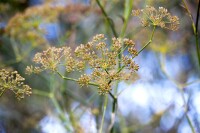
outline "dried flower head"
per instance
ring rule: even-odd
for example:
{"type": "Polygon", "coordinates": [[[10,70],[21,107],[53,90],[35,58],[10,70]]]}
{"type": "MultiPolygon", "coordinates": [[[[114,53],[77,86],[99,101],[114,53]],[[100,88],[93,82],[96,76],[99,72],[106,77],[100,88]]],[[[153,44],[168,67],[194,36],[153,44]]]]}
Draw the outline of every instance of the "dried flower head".
{"type": "Polygon", "coordinates": [[[98,86],[99,90],[99,94],[105,94],[109,92],[112,88],[112,83],[118,80],[128,80],[127,77],[131,77],[135,71],[139,69],[138,65],[132,59],[139,54],[138,53],[135,47],[135,43],[130,39],[112,38],[112,45],[110,46],[106,43],[106,39],[102,33],[93,37],[91,41],[85,44],[80,44],[75,50],[73,54],[70,48],[66,47],[58,48],[52,47],[41,53],[37,53],[34,58],[33,61],[41,67],[34,67],[30,66],[26,68],[30,72],[40,72],[40,69],[45,70],[58,71],[59,66],[64,66],[67,72],[78,71],[82,70],[89,67],[91,69],[91,73],[87,74],[82,74],[78,80],[73,80],[78,82],[82,86],[92,84],[98,86]],[[119,61],[119,53],[123,55],[119,61]],[[121,64],[119,67],[119,63],[121,64]],[[126,55],[123,54],[126,53],[126,55]]]}
{"type": "Polygon", "coordinates": [[[37,53],[33,59],[34,62],[41,65],[40,67],[42,69],[40,70],[44,69],[48,69],[52,71],[55,71],[61,61],[65,56],[66,55],[68,55],[70,58],[71,49],[68,47],[59,48],[52,47],[50,48],[49,48],[45,51],[41,52],[43,53],[37,53]]]}
{"type": "Polygon", "coordinates": [[[90,81],[91,80],[89,75],[83,74],[83,76],[82,74],[80,78],[79,78],[77,82],[78,82],[80,86],[88,85],[90,81]]]}
{"type": "Polygon", "coordinates": [[[167,11],[168,10],[162,7],[158,7],[160,8],[158,10],[153,7],[149,6],[146,6],[146,8],[141,10],[133,10],[132,13],[133,16],[138,16],[140,18],[142,25],[146,27],[147,26],[153,25],[154,26],[159,26],[159,27],[175,31],[176,30],[179,28],[179,18],[177,16],[173,16],[167,11]]]}
{"type": "Polygon", "coordinates": [[[25,79],[19,75],[17,71],[10,72],[5,70],[6,69],[1,69],[0,72],[0,94],[2,95],[6,90],[10,90],[14,92],[16,96],[16,97],[18,100],[23,99],[25,95],[31,96],[29,95],[33,92],[31,92],[31,88],[27,85],[24,85],[24,82],[23,82],[25,79]]]}
{"type": "Polygon", "coordinates": [[[47,33],[46,32],[41,26],[42,23],[46,23],[57,22],[59,14],[64,10],[64,7],[60,6],[53,6],[49,4],[43,4],[45,5],[35,6],[31,7],[26,10],[22,13],[18,13],[13,17],[10,20],[7,25],[5,30],[6,34],[18,41],[28,43],[26,42],[30,43],[30,41],[33,45],[37,45],[44,44],[48,43],[46,39],[42,36],[47,33]]]}

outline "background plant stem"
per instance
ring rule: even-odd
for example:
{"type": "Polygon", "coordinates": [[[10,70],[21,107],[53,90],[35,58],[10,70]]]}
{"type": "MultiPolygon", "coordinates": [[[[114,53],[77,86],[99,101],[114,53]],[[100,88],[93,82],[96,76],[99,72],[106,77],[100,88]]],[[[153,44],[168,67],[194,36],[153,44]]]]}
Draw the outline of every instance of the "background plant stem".
{"type": "Polygon", "coordinates": [[[100,128],[100,133],[102,133],[103,129],[104,122],[106,110],[108,102],[108,95],[105,96],[105,97],[103,110],[103,114],[100,128]]]}
{"type": "Polygon", "coordinates": [[[183,101],[184,107],[184,113],[188,122],[189,125],[191,129],[192,133],[195,133],[195,129],[193,125],[192,126],[192,122],[188,114],[188,102],[186,102],[186,101],[183,90],[186,86],[180,84],[172,78],[169,76],[164,67],[165,65],[164,57],[166,56],[162,56],[161,59],[160,63],[161,69],[164,74],[170,81],[174,83],[179,90],[180,93],[183,101]]]}
{"type": "Polygon", "coordinates": [[[200,66],[200,51],[199,46],[198,31],[198,25],[199,19],[198,21],[199,17],[200,4],[200,0],[198,3],[198,6],[196,18],[196,23],[194,23],[194,19],[193,16],[190,11],[185,0],[182,0],[183,3],[186,10],[189,15],[190,19],[192,23],[192,26],[195,37],[196,50],[197,54],[199,68],[200,66]]]}
{"type": "Polygon", "coordinates": [[[118,36],[114,26],[113,20],[109,17],[108,16],[104,8],[101,4],[99,0],[96,0],[96,1],[102,12],[110,27],[112,31],[114,36],[117,38],[118,36]]]}

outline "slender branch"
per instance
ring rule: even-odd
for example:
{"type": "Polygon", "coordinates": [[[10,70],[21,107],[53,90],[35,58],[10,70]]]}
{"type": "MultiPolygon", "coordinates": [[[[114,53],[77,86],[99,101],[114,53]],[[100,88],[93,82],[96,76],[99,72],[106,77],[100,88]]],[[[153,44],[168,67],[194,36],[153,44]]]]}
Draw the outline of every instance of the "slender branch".
{"type": "Polygon", "coordinates": [[[200,79],[197,80],[193,81],[192,81],[182,85],[185,86],[183,87],[189,86],[193,84],[200,83],[200,79]]]}
{"type": "Polygon", "coordinates": [[[196,27],[196,33],[198,33],[198,29],[199,17],[200,5],[200,0],[198,3],[198,6],[196,18],[195,29],[196,27]]]}
{"type": "Polygon", "coordinates": [[[199,16],[200,4],[200,0],[199,0],[198,4],[198,8],[196,17],[195,30],[195,36],[196,48],[198,59],[199,65],[200,67],[200,54],[199,43],[198,34],[198,30],[199,16]]]}
{"type": "Polygon", "coordinates": [[[186,118],[187,120],[190,127],[191,127],[192,133],[196,133],[194,128],[192,124],[192,122],[188,114],[186,113],[185,112],[186,118]]]}
{"type": "Polygon", "coordinates": [[[138,53],[139,54],[151,43],[152,43],[153,38],[156,27],[155,25],[153,28],[153,30],[151,36],[149,40],[138,53]]]}
{"type": "Polygon", "coordinates": [[[70,127],[68,125],[69,123],[66,117],[59,104],[55,98],[53,94],[53,96],[51,98],[52,101],[59,114],[60,119],[65,123],[63,123],[65,127],[68,131],[71,131],[70,127]]]}
{"type": "Polygon", "coordinates": [[[123,49],[120,50],[120,52],[118,52],[118,56],[124,52],[128,46],[127,44],[123,49]]]}
{"type": "Polygon", "coordinates": [[[60,118],[64,123],[65,128],[69,131],[71,131],[70,127],[66,124],[68,124],[68,120],[67,120],[65,115],[56,99],[53,93],[52,92],[48,92],[42,91],[38,89],[34,89],[33,92],[34,94],[47,97],[50,98],[53,104],[57,110],[60,118]]]}
{"type": "Polygon", "coordinates": [[[126,0],[124,14],[124,19],[125,17],[124,22],[120,36],[122,39],[124,37],[127,27],[129,18],[130,18],[131,13],[133,4],[133,0],[126,0]]]}
{"type": "Polygon", "coordinates": [[[122,67],[118,69],[117,73],[121,72],[125,66],[126,65],[122,66],[122,67]]]}
{"type": "Polygon", "coordinates": [[[114,24],[111,18],[109,18],[105,10],[104,9],[104,8],[101,4],[99,0],[96,0],[96,1],[102,12],[105,18],[110,26],[111,29],[115,37],[117,38],[118,36],[114,26],[114,24]]]}
{"type": "Polygon", "coordinates": [[[109,90],[109,95],[113,98],[111,99],[115,99],[115,97],[109,90]]]}
{"type": "Polygon", "coordinates": [[[199,68],[200,66],[200,52],[199,45],[198,34],[198,30],[199,16],[200,4],[200,0],[198,3],[198,8],[196,18],[196,23],[194,23],[194,20],[192,15],[185,1],[186,0],[182,0],[183,3],[186,10],[189,15],[190,19],[192,23],[192,26],[195,37],[196,49],[196,53],[197,53],[199,68]]]}
{"type": "Polygon", "coordinates": [[[192,22],[193,23],[194,23],[192,14],[191,13],[185,1],[186,0],[182,0],[183,3],[186,10],[187,11],[190,18],[192,22]]]}
{"type": "Polygon", "coordinates": [[[38,89],[33,89],[33,94],[42,96],[46,97],[50,97],[51,95],[51,93],[50,92],[42,91],[38,89]]]}
{"type": "MultiPolygon", "coordinates": [[[[127,0],[125,1],[124,14],[124,22],[120,36],[120,38],[123,38],[125,34],[127,28],[128,22],[129,19],[131,14],[133,2],[133,0],[127,0]]],[[[121,68],[121,60],[123,51],[126,49],[126,46],[124,50],[123,48],[123,46],[122,48],[118,54],[118,69],[121,68]]],[[[115,92],[117,93],[117,86],[115,92]]]]}
{"type": "Polygon", "coordinates": [[[105,118],[105,114],[108,102],[108,95],[106,95],[104,103],[103,114],[100,128],[100,133],[102,133],[103,129],[104,120],[105,118]]]}
{"type": "Polygon", "coordinates": [[[193,125],[192,126],[192,122],[188,114],[187,115],[188,109],[188,103],[186,101],[183,90],[182,85],[181,85],[176,81],[170,77],[168,73],[166,71],[164,67],[165,66],[164,63],[165,65],[164,58],[162,55],[161,62],[160,63],[162,72],[163,72],[170,81],[174,83],[179,90],[181,94],[182,99],[184,104],[184,112],[187,119],[189,125],[192,131],[192,133],[195,133],[195,129],[193,125]]]}
{"type": "Polygon", "coordinates": [[[114,131],[115,115],[116,111],[117,100],[118,101],[117,97],[115,96],[110,92],[109,93],[109,94],[112,98],[113,99],[112,108],[111,120],[111,124],[109,125],[109,129],[111,133],[115,132],[114,131]]]}
{"type": "MultiPolygon", "coordinates": [[[[56,71],[57,74],[63,79],[77,82],[79,80],[72,78],[63,76],[59,71],[56,71]]],[[[97,86],[98,88],[99,85],[95,83],[91,82],[87,83],[90,85],[97,86]]]]}
{"type": "Polygon", "coordinates": [[[73,81],[77,82],[79,80],[76,79],[63,76],[59,71],[56,71],[59,76],[63,79],[73,81]]]}

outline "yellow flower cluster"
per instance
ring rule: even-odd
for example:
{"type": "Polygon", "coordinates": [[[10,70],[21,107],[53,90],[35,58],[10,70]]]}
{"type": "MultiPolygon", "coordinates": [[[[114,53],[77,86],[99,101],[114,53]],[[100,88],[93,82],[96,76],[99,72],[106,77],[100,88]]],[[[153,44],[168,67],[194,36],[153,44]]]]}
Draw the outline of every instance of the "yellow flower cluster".
{"type": "Polygon", "coordinates": [[[112,83],[118,80],[128,80],[133,74],[133,73],[139,69],[139,66],[132,59],[139,54],[135,48],[135,43],[131,40],[127,39],[113,38],[112,40],[112,44],[110,47],[106,44],[107,40],[103,34],[99,34],[93,37],[92,41],[85,44],[81,44],[72,52],[71,48],[67,47],[58,48],[52,47],[40,53],[36,54],[33,60],[36,64],[41,65],[38,67],[28,66],[27,69],[28,73],[35,72],[37,73],[44,70],[50,70],[56,73],[60,67],[64,66],[67,72],[78,71],[86,69],[91,69],[91,74],[84,74],[76,81],[82,86],[90,84],[95,84],[99,89],[99,94],[104,94],[108,93],[111,89],[112,83]],[[121,54],[123,58],[119,59],[119,54],[121,54]]]}
{"type": "Polygon", "coordinates": [[[133,16],[138,16],[140,18],[142,25],[146,27],[147,26],[153,25],[154,26],[159,26],[159,27],[175,31],[176,30],[179,28],[179,18],[177,16],[173,16],[167,11],[168,10],[162,7],[159,7],[159,9],[154,9],[156,8],[149,6],[145,6],[147,7],[141,10],[137,9],[139,10],[133,10],[132,13],[133,16]]]}
{"type": "Polygon", "coordinates": [[[2,95],[6,90],[10,90],[14,92],[18,100],[23,99],[25,95],[31,96],[29,95],[32,93],[31,89],[28,85],[24,85],[24,82],[23,82],[25,79],[19,75],[17,71],[10,72],[5,70],[6,69],[1,69],[0,72],[0,94],[2,95]]]}
{"type": "Polygon", "coordinates": [[[49,5],[51,4],[46,4],[44,5],[31,7],[27,9],[24,13],[18,13],[13,17],[10,20],[5,30],[6,34],[19,41],[26,42],[30,42],[34,44],[32,45],[38,45],[43,44],[48,42],[41,36],[44,35],[46,31],[40,28],[40,24],[43,23],[54,22],[58,20],[59,13],[65,8],[61,7],[56,6],[56,7],[49,5]]]}

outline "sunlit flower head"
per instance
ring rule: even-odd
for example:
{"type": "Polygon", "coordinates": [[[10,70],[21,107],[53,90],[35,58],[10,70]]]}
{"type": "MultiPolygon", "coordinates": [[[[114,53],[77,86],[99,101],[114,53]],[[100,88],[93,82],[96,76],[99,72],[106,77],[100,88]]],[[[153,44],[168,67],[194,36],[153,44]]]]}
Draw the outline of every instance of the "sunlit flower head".
{"type": "Polygon", "coordinates": [[[176,16],[172,16],[168,11],[168,10],[163,7],[159,7],[159,9],[155,9],[155,8],[150,6],[146,6],[146,8],[139,10],[140,9],[136,10],[133,10],[132,13],[133,16],[138,16],[140,18],[142,25],[146,27],[147,26],[153,25],[154,26],[159,26],[159,27],[175,31],[176,30],[179,28],[179,18],[176,16]]]}

